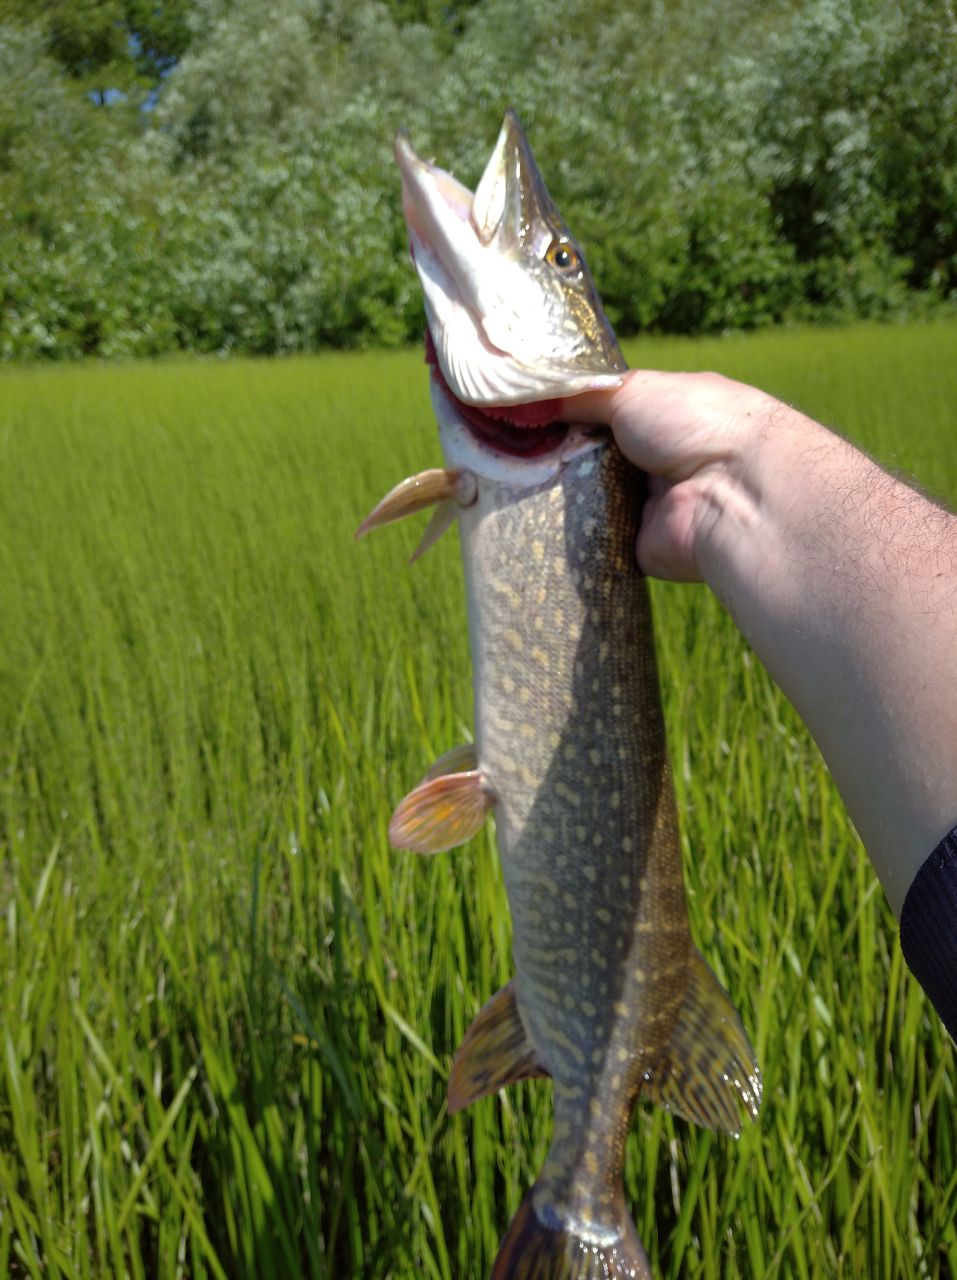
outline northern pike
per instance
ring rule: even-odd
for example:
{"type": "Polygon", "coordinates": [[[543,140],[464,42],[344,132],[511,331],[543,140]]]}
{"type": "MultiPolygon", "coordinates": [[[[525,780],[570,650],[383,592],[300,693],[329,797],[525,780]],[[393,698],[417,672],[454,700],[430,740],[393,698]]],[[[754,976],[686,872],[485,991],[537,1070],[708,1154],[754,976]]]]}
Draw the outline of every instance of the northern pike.
{"type": "Polygon", "coordinates": [[[446,465],[399,484],[364,522],[358,533],[437,504],[426,543],[457,518],[464,562],[474,686],[475,744],[450,750],[399,805],[389,826],[392,845],[431,854],[461,844],[493,813],[513,925],[514,977],[477,1015],[455,1056],[447,1091],[451,1112],[520,1079],[548,1075],[554,1082],[554,1132],[545,1165],[508,1229],[493,1269],[492,1280],[581,1280],[651,1276],[648,1260],[625,1202],[622,1179],[624,1145],[634,1107],[643,1098],[700,1124],[737,1134],[742,1118],[758,1115],[761,1075],[737,1012],[692,941],[685,901],[677,818],[661,708],[648,593],[634,556],[644,485],[605,431],[575,424],[562,398],[620,382],[626,366],[583,257],[547,192],[518,119],[509,111],[475,195],[448,173],[419,158],[401,132],[396,144],[412,253],[425,294],[432,397],[446,465]]]}

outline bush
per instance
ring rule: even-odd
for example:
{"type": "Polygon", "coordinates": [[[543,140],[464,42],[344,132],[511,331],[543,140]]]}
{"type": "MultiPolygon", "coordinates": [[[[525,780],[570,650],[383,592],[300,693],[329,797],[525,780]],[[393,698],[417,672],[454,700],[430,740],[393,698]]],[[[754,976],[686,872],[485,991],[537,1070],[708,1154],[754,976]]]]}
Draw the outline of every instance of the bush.
{"type": "Polygon", "coordinates": [[[40,27],[0,26],[0,357],[136,356],[174,350],[273,352],[415,340],[424,322],[418,289],[409,265],[391,140],[398,124],[409,126],[417,146],[473,182],[480,174],[506,105],[519,108],[556,202],[587,251],[611,320],[625,333],[660,328],[682,332],[753,327],[795,318],[875,316],[957,300],[957,23],[953,1],[813,0],[796,8],[786,0],[616,5],[558,0],[546,7],[502,0],[465,7],[452,23],[442,6],[282,0],[194,0],[190,46],[147,108],[92,104],[47,56],[40,27]],[[430,27],[404,19],[424,13],[430,27]]]}

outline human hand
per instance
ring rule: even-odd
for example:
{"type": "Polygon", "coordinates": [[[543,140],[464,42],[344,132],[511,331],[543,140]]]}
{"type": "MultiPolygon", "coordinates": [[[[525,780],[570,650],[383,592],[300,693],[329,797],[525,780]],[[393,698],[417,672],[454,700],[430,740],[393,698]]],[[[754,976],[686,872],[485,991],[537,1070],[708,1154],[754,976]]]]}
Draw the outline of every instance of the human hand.
{"type": "Polygon", "coordinates": [[[758,451],[769,432],[817,425],[762,391],[714,373],[672,373],[632,369],[617,389],[587,393],[565,400],[569,420],[608,423],[624,455],[650,477],[637,546],[638,561],[645,574],[677,581],[710,580],[708,554],[722,538],[721,519],[741,487],[747,487],[749,469],[756,464],[758,451]]]}

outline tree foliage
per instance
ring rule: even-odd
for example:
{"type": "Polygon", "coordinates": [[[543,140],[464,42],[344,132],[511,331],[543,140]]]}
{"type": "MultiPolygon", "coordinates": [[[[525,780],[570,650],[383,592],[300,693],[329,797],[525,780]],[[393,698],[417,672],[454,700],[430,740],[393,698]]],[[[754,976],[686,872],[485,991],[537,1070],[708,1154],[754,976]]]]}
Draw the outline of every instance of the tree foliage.
{"type": "Polygon", "coordinates": [[[611,317],[624,333],[652,327],[685,332],[754,326],[795,318],[881,316],[957,300],[957,18],[953,0],[670,0],[553,0],[548,6],[510,0],[442,5],[425,0],[0,0],[0,356],[153,354],[176,349],[267,352],[410,340],[422,330],[421,302],[408,262],[391,138],[399,124],[410,128],[416,145],[473,183],[480,172],[507,104],[519,109],[555,198],[587,250],[611,317]]]}

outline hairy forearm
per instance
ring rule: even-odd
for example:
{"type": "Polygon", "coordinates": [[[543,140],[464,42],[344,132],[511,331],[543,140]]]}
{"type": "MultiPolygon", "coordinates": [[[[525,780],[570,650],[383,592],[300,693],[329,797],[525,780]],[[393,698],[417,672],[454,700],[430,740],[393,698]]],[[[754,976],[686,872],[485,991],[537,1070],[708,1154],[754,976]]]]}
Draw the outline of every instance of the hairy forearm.
{"type": "Polygon", "coordinates": [[[957,519],[891,476],[850,445],[785,406],[769,400],[766,418],[745,435],[735,456],[697,478],[708,494],[698,505],[694,543],[697,566],[807,724],[820,747],[897,915],[914,874],[937,842],[957,821],[957,519]]]}

